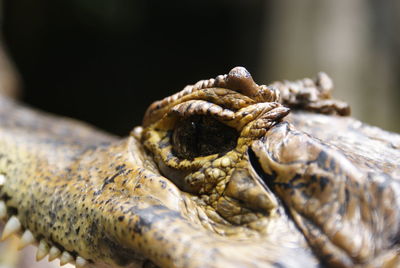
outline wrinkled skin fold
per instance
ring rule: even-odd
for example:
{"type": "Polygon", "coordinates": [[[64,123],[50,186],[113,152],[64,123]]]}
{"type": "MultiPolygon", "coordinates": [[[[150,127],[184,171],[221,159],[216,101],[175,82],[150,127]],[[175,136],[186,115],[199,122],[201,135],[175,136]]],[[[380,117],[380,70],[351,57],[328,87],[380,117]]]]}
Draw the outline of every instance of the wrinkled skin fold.
{"type": "Polygon", "coordinates": [[[351,267],[392,267],[399,261],[400,136],[364,124],[347,116],[349,109],[347,104],[331,99],[332,83],[326,75],[320,73],[316,80],[306,79],[294,82],[275,83],[268,87],[257,85],[245,69],[238,67],[227,74],[213,79],[201,81],[172,96],[151,105],[145,115],[142,126],[134,129],[129,137],[121,138],[112,136],[70,119],[62,119],[35,111],[4,97],[0,97],[0,173],[4,179],[0,188],[0,215],[5,222],[16,219],[20,226],[9,224],[9,230],[22,236],[29,231],[45,256],[51,247],[59,249],[59,257],[79,266],[138,267],[351,267]],[[4,202],[6,214],[2,215],[1,207],[4,202]]]}

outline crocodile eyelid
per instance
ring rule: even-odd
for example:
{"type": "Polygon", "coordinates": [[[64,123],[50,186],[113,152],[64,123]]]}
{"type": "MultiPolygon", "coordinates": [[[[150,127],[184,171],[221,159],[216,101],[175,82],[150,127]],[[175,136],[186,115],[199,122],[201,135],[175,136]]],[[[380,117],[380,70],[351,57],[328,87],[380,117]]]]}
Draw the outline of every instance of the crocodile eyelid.
{"type": "Polygon", "coordinates": [[[186,117],[190,115],[209,115],[214,116],[223,120],[233,120],[235,117],[235,113],[227,109],[225,109],[215,104],[200,100],[194,100],[192,101],[188,101],[177,105],[173,108],[171,112],[176,114],[182,117],[186,117]]]}

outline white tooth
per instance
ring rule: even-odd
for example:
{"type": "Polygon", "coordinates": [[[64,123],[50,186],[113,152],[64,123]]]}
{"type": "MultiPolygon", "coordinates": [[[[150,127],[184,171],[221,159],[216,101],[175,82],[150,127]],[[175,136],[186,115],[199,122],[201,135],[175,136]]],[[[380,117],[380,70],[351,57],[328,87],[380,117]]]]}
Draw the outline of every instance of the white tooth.
{"type": "Polygon", "coordinates": [[[6,205],[4,201],[0,201],[0,219],[5,219],[5,218],[7,215],[7,209],[6,205]]]}
{"type": "Polygon", "coordinates": [[[21,228],[21,224],[18,218],[14,216],[12,216],[8,221],[5,226],[3,232],[1,239],[1,240],[5,240],[7,238],[12,234],[18,232],[21,228]]]}
{"type": "Polygon", "coordinates": [[[83,258],[79,256],[76,258],[76,263],[75,263],[77,268],[85,267],[87,263],[87,261],[83,258]]]}
{"type": "Polygon", "coordinates": [[[0,174],[0,186],[4,185],[5,181],[6,183],[6,178],[4,174],[0,174]]]}
{"type": "Polygon", "coordinates": [[[73,261],[74,260],[73,258],[68,252],[64,251],[61,256],[60,259],[60,265],[62,266],[68,263],[73,261]]]}
{"type": "Polygon", "coordinates": [[[36,260],[39,261],[43,259],[49,252],[49,245],[43,240],[41,240],[39,244],[36,256],[36,260]]]}
{"type": "Polygon", "coordinates": [[[27,246],[34,243],[35,241],[35,239],[32,233],[28,230],[26,230],[23,234],[19,242],[18,249],[18,250],[22,249],[27,246]]]}
{"type": "Polygon", "coordinates": [[[50,248],[49,257],[49,261],[51,261],[55,259],[61,255],[61,252],[57,247],[53,246],[50,248]]]}

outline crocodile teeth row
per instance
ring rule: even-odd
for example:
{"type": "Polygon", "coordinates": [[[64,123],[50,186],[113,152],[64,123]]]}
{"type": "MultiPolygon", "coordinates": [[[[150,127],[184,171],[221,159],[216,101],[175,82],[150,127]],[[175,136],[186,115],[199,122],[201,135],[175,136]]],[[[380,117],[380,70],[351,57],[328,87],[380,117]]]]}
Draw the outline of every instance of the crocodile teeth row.
{"type": "MultiPolygon", "coordinates": [[[[58,248],[54,246],[50,247],[46,241],[42,240],[39,243],[36,259],[38,261],[42,260],[45,256],[49,255],[48,259],[49,259],[50,262],[59,257],[60,259],[60,264],[61,266],[74,262],[74,258],[73,257],[69,252],[65,251],[61,253],[61,252],[58,248]]],[[[76,267],[82,267],[86,266],[87,262],[84,258],[78,256],[75,261],[76,267]]]]}
{"type": "MultiPolygon", "coordinates": [[[[61,266],[65,265],[74,261],[74,259],[72,255],[66,251],[62,252],[56,247],[52,246],[53,247],[49,247],[48,243],[43,240],[42,239],[39,243],[38,249],[36,257],[37,261],[38,261],[42,260],[45,256],[49,255],[49,261],[53,261],[55,259],[59,257],[60,259],[60,264],[61,266]]],[[[76,267],[84,267],[87,263],[87,261],[83,258],[79,256],[78,256],[75,261],[76,267]]]]}
{"type": "MultiPolygon", "coordinates": [[[[52,246],[51,248],[45,240],[41,240],[38,246],[38,250],[36,256],[36,260],[38,261],[42,260],[45,256],[49,255],[49,261],[51,261],[59,257],[60,257],[60,265],[62,266],[66,264],[74,261],[74,259],[72,255],[66,251],[62,252],[56,247],[52,246]]],[[[20,220],[15,216],[11,216],[4,228],[1,238],[1,240],[4,240],[11,236],[11,235],[20,231],[22,227],[20,220]]],[[[36,242],[36,240],[33,235],[31,231],[25,229],[25,232],[23,233],[18,245],[18,249],[22,249],[27,246],[36,242]]],[[[0,219],[4,219],[7,215],[7,211],[6,206],[4,201],[0,201],[0,219]]],[[[87,262],[83,257],[77,256],[76,260],[75,260],[76,267],[82,267],[86,266],[87,262]]],[[[1,173],[0,175],[0,184],[1,182],[1,173]]]]}
{"type": "MultiPolygon", "coordinates": [[[[39,261],[43,259],[46,255],[49,255],[49,261],[53,261],[55,259],[59,257],[60,259],[60,265],[62,266],[73,262],[74,260],[73,256],[69,253],[67,251],[61,252],[58,248],[53,246],[50,248],[48,244],[43,240],[42,239],[39,243],[38,249],[36,257],[37,261],[39,261]]],[[[87,263],[87,261],[83,258],[79,256],[78,256],[75,261],[76,267],[84,267],[87,263]]]]}

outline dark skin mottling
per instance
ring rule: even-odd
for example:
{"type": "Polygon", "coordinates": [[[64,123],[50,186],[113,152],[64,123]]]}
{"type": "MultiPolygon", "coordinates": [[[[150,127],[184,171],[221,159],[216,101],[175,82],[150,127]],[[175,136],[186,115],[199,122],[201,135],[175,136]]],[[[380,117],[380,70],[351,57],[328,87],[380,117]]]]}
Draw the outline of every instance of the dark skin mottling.
{"type": "Polygon", "coordinates": [[[399,262],[400,224],[400,136],[364,124],[348,116],[350,110],[347,104],[331,98],[332,83],[325,74],[319,74],[315,80],[308,79],[292,82],[277,82],[269,86],[257,85],[245,68],[237,67],[228,74],[200,82],[151,105],[145,115],[142,127],[135,128],[129,137],[121,138],[112,136],[73,120],[51,116],[26,107],[0,96],[0,172],[6,179],[0,189],[0,197],[7,206],[7,218],[17,217],[21,224],[20,234],[29,229],[36,239],[71,255],[73,259],[84,258],[87,266],[134,267],[322,267],[392,267],[399,262]]]}

